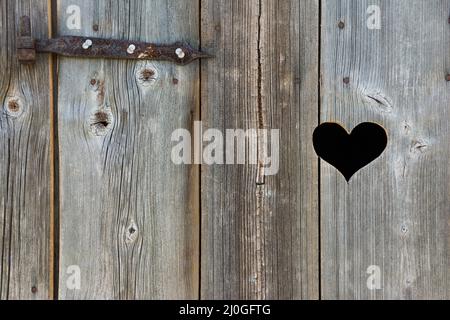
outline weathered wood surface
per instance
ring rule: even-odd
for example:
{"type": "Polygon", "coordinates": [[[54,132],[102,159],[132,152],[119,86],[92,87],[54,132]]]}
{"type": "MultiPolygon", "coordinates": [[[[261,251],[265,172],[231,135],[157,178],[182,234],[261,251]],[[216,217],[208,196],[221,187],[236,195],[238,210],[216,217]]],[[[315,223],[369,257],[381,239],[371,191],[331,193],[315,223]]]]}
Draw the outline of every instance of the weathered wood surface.
{"type": "Polygon", "coordinates": [[[415,0],[377,1],[325,0],[322,4],[322,43],[321,52],[322,88],[321,121],[338,121],[350,130],[360,122],[370,121],[382,124],[389,133],[388,148],[382,157],[353,177],[349,184],[335,169],[322,162],[321,171],[322,297],[326,299],[450,299],[450,232],[449,228],[450,212],[450,160],[449,134],[450,98],[449,83],[444,80],[450,69],[450,29],[447,21],[450,5],[450,1],[429,1],[415,0]],[[381,9],[381,30],[369,30],[366,26],[368,5],[378,5],[381,9]],[[371,264],[381,268],[381,289],[369,291],[366,283],[369,276],[366,272],[371,264]],[[338,28],[339,20],[346,24],[342,30],[338,28]],[[348,85],[343,83],[344,76],[351,78],[348,85]]]}
{"type": "MultiPolygon", "coordinates": [[[[142,0],[110,1],[56,0],[57,35],[83,35],[167,43],[184,39],[217,57],[181,68],[169,63],[59,58],[57,106],[51,104],[52,81],[49,55],[39,55],[35,66],[19,66],[15,57],[16,25],[21,14],[31,16],[34,37],[47,38],[50,1],[0,0],[0,71],[1,112],[0,117],[0,299],[46,299],[53,296],[54,285],[59,299],[426,299],[450,299],[450,168],[449,164],[450,96],[446,75],[450,73],[450,28],[448,24],[450,0],[322,0],[295,1],[257,0],[216,1],[142,0]],[[171,160],[173,130],[183,128],[193,131],[194,120],[203,119],[203,129],[280,129],[280,169],[276,176],[266,176],[262,185],[256,185],[262,172],[257,165],[203,165],[200,178],[197,166],[176,166],[171,160]],[[383,124],[390,137],[383,156],[356,174],[348,184],[338,171],[317,158],[312,148],[312,132],[319,122],[337,121],[350,130],[363,121],[383,124]],[[374,5],[381,7],[381,30],[367,29],[368,7],[374,5]],[[369,290],[367,269],[377,265],[381,272],[381,289],[369,290]],[[67,7],[80,6],[81,29],[68,29],[67,19],[75,13],[67,7]],[[53,231],[59,229],[58,275],[54,284],[53,231]],[[53,108],[58,107],[57,123],[59,155],[53,153],[53,108]],[[72,265],[81,268],[81,288],[73,291],[73,272],[72,265]],[[59,218],[54,224],[52,196],[57,196],[59,218]],[[54,190],[53,161],[57,161],[59,184],[54,190]]],[[[264,147],[259,139],[258,155],[264,147]]]]}
{"type": "MultiPolygon", "coordinates": [[[[199,247],[198,170],[196,166],[177,166],[171,162],[171,133],[178,128],[190,128],[198,115],[199,89],[199,67],[197,62],[183,68],[167,63],[108,60],[93,60],[61,58],[59,68],[60,202],[61,235],[59,297],[63,299],[187,299],[198,299],[199,247]],[[79,266],[81,271],[81,290],[71,290],[65,285],[70,276],[66,270],[73,265],[79,266]]],[[[161,0],[153,1],[85,1],[58,1],[58,30],[60,35],[84,35],[166,43],[185,40],[197,47],[199,39],[199,7],[196,1],[161,0]],[[81,9],[81,30],[68,30],[66,23],[68,5],[78,5],[81,9]],[[98,25],[98,32],[93,30],[93,25],[98,25]]]]}
{"type": "Polygon", "coordinates": [[[202,165],[201,186],[202,207],[201,294],[202,299],[317,299],[319,295],[318,244],[318,162],[312,147],[311,134],[318,121],[318,65],[319,1],[274,1],[270,0],[232,1],[202,0],[202,48],[215,54],[215,59],[202,62],[202,118],[204,129],[216,128],[225,133],[225,129],[280,129],[280,170],[277,176],[265,176],[265,185],[256,186],[258,168],[254,165],[202,165]]]}
{"type": "Polygon", "coordinates": [[[17,24],[21,15],[29,15],[34,24],[33,35],[37,37],[47,37],[47,0],[34,1],[26,0],[16,1],[0,0],[0,69],[2,74],[0,78],[0,96],[2,109],[0,115],[0,255],[0,299],[47,299],[51,294],[51,230],[50,224],[51,218],[51,154],[50,137],[49,62],[48,57],[39,57],[34,66],[20,66],[17,61],[15,48],[17,24]]]}

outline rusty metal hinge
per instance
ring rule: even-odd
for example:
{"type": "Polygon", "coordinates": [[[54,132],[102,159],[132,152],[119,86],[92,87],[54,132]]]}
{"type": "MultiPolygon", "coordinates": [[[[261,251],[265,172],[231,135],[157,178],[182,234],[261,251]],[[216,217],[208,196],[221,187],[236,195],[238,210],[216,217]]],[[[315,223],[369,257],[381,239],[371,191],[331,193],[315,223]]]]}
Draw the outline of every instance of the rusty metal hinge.
{"type": "Polygon", "coordinates": [[[160,45],[149,43],[134,41],[107,39],[85,37],[73,36],[65,36],[56,38],[41,40],[32,39],[30,19],[27,15],[20,18],[19,35],[17,43],[17,52],[18,60],[22,63],[35,63],[37,52],[58,54],[63,56],[91,58],[134,59],[137,60],[159,60],[172,62],[181,65],[185,65],[190,63],[195,60],[205,58],[210,58],[213,56],[194,49],[188,43],[177,43],[170,45],[160,45]]]}

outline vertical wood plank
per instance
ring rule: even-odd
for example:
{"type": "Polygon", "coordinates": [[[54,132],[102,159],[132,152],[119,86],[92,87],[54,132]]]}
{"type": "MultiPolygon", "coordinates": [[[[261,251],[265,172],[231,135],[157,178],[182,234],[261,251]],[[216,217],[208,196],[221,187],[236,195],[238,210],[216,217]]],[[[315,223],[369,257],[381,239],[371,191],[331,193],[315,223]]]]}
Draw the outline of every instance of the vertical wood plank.
{"type": "Polygon", "coordinates": [[[449,138],[450,92],[445,77],[450,70],[450,29],[447,21],[450,8],[450,1],[437,1],[408,0],[388,1],[324,0],[323,5],[322,60],[322,98],[321,121],[340,121],[349,131],[361,122],[369,121],[381,124],[386,128],[389,138],[387,149],[381,158],[355,175],[349,184],[335,169],[323,162],[321,168],[322,259],[322,296],[326,299],[443,299],[450,297],[450,232],[449,221],[450,193],[449,138]],[[372,30],[366,27],[367,10],[370,5],[377,5],[381,10],[381,30],[372,30]],[[381,290],[369,290],[367,286],[367,268],[373,264],[381,269],[381,290]],[[346,24],[343,29],[338,28],[339,20],[346,24]],[[348,84],[343,83],[344,76],[351,78],[348,84]]]}
{"type": "MultiPolygon", "coordinates": [[[[60,299],[198,299],[198,252],[199,248],[198,169],[194,166],[177,166],[171,162],[171,133],[178,128],[190,129],[198,114],[199,88],[199,70],[198,63],[183,67],[161,62],[71,59],[63,58],[59,66],[59,109],[61,214],[61,238],[60,299]],[[72,265],[79,266],[81,273],[81,290],[72,290],[65,285],[72,275],[66,272],[72,265]]],[[[116,38],[164,43],[186,40],[194,46],[198,46],[199,10],[197,1],[159,0],[154,1],[62,0],[58,2],[58,30],[61,35],[79,35],[116,38]],[[77,5],[81,10],[81,30],[68,29],[67,18],[72,14],[66,14],[69,5],[77,5]]]]}
{"type": "Polygon", "coordinates": [[[15,49],[19,18],[23,15],[30,16],[32,23],[32,36],[44,38],[48,36],[47,21],[48,8],[46,0],[32,1],[13,1],[1,0],[0,5],[0,69],[2,73],[0,80],[0,96],[2,110],[0,114],[0,259],[0,299],[48,299],[51,294],[51,262],[50,210],[51,206],[50,129],[49,72],[49,61],[47,56],[39,56],[34,65],[24,66],[18,63],[15,49]]]}
{"type": "Polygon", "coordinates": [[[216,54],[215,59],[202,62],[202,118],[204,129],[216,128],[225,134],[226,129],[280,129],[280,169],[277,175],[265,177],[265,185],[256,185],[258,170],[256,165],[202,165],[201,183],[202,201],[201,297],[205,299],[318,299],[318,170],[317,159],[312,148],[311,136],[318,119],[318,34],[319,10],[318,1],[275,1],[271,0],[231,1],[202,0],[202,47],[216,54]]]}

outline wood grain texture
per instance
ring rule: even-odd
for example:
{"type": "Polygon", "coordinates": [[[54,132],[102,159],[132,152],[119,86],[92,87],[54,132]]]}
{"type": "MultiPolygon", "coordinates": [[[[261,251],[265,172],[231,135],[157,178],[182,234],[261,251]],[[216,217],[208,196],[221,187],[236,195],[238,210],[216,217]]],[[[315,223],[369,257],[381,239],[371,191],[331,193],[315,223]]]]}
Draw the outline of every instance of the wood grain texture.
{"type": "Polygon", "coordinates": [[[16,26],[21,15],[30,15],[33,26],[32,33],[35,37],[48,37],[47,23],[37,23],[47,20],[47,1],[16,1],[0,0],[0,69],[2,73],[0,80],[0,96],[2,109],[0,113],[0,249],[0,299],[48,299],[51,292],[50,278],[51,270],[50,201],[51,185],[50,150],[50,136],[49,65],[48,57],[39,57],[33,66],[20,66],[16,57],[16,26]]]}
{"type": "Polygon", "coordinates": [[[318,121],[318,36],[319,8],[318,1],[274,1],[270,0],[232,1],[202,0],[202,48],[215,54],[215,59],[202,62],[202,118],[204,129],[216,128],[225,133],[225,129],[280,129],[280,169],[278,175],[265,177],[265,185],[256,186],[258,167],[254,165],[202,165],[201,184],[202,195],[201,270],[201,298],[206,299],[315,299],[319,298],[318,247],[318,163],[312,147],[311,134],[318,121]]]}
{"type": "Polygon", "coordinates": [[[450,28],[447,21],[450,8],[450,1],[437,1],[408,0],[388,1],[324,0],[323,5],[322,55],[321,59],[322,87],[321,121],[340,121],[349,131],[360,122],[369,121],[383,124],[389,135],[388,147],[382,157],[353,177],[349,184],[336,170],[323,162],[321,166],[322,274],[322,297],[328,299],[445,299],[450,297],[450,214],[448,209],[450,205],[450,149],[449,140],[450,92],[445,77],[450,70],[450,28]],[[366,26],[368,5],[377,5],[381,8],[382,30],[369,30],[366,26]],[[369,276],[366,272],[370,265],[380,266],[382,281],[380,290],[368,290],[366,282],[369,276]],[[338,29],[338,21],[345,21],[345,28],[338,29]],[[350,84],[343,84],[343,77],[350,77],[350,84]]]}
{"type": "MultiPolygon", "coordinates": [[[[190,129],[198,114],[199,88],[199,62],[183,67],[161,62],[144,62],[61,58],[59,68],[59,125],[60,147],[60,209],[61,229],[59,297],[63,299],[198,299],[199,249],[198,169],[194,166],[177,166],[171,162],[171,133],[178,128],[190,129]],[[81,271],[81,290],[70,290],[65,284],[72,279],[66,269],[73,265],[79,266],[81,271]]],[[[199,38],[198,31],[199,10],[197,1],[160,0],[152,1],[84,1],[58,1],[58,29],[60,35],[84,35],[166,43],[185,40],[197,48],[199,38]],[[69,5],[78,5],[81,9],[81,30],[69,30],[66,23],[69,16],[65,13],[69,5]],[[94,25],[98,25],[98,31],[94,31],[94,25]]]]}

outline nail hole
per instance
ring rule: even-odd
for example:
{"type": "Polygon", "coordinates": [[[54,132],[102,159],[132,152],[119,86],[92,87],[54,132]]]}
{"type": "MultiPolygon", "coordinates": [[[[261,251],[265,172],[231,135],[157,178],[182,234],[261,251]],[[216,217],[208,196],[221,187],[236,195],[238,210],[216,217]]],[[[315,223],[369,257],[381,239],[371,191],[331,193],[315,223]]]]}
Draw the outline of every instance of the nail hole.
{"type": "Polygon", "coordinates": [[[349,77],[345,77],[343,80],[344,84],[349,84],[350,82],[350,78],[349,77]]]}
{"type": "Polygon", "coordinates": [[[411,130],[411,125],[406,121],[404,121],[402,125],[403,127],[404,132],[405,134],[409,134],[411,130]]]}
{"type": "Polygon", "coordinates": [[[38,291],[37,287],[33,286],[31,289],[31,292],[34,294],[36,294],[38,291]]]}
{"type": "Polygon", "coordinates": [[[173,84],[176,85],[179,83],[179,80],[175,78],[173,78],[173,84]]]}
{"type": "Polygon", "coordinates": [[[99,29],[99,28],[98,24],[94,24],[93,27],[93,31],[98,31],[99,29]]]}
{"type": "Polygon", "coordinates": [[[341,125],[334,123],[324,123],[315,130],[313,136],[313,141],[314,147],[318,156],[340,171],[345,178],[349,182],[353,175],[366,166],[378,158],[385,150],[388,141],[387,134],[384,128],[374,123],[363,123],[354,128],[350,135],[341,125]]]}
{"type": "Polygon", "coordinates": [[[344,29],[345,27],[345,23],[342,21],[341,20],[338,24],[339,29],[344,29]]]}
{"type": "Polygon", "coordinates": [[[91,85],[94,86],[95,86],[97,82],[96,79],[91,79],[90,82],[91,85]]]}

